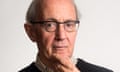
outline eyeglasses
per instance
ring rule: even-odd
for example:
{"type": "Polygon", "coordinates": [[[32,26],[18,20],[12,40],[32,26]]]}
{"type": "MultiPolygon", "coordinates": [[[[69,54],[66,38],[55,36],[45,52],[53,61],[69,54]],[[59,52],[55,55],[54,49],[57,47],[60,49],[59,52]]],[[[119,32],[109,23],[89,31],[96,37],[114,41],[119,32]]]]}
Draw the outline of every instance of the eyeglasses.
{"type": "Polygon", "coordinates": [[[55,32],[56,30],[57,28],[58,30],[59,24],[64,24],[64,29],[68,32],[72,32],[77,31],[78,27],[79,27],[79,23],[81,23],[77,20],[69,20],[67,21],[62,22],[54,21],[31,21],[32,24],[40,24],[44,27],[46,31],[51,32],[55,32]]]}

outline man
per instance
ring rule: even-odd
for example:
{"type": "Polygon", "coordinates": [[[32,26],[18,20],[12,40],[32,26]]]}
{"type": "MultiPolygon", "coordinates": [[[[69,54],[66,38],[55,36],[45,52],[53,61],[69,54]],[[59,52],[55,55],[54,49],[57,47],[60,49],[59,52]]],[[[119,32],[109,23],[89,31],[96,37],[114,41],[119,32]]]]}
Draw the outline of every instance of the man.
{"type": "Polygon", "coordinates": [[[76,6],[75,5],[73,1],[74,0],[33,0],[28,10],[26,18],[26,22],[24,26],[27,34],[28,34],[29,38],[34,42],[36,42],[38,49],[38,53],[36,62],[34,62],[29,66],[20,71],[21,72],[112,72],[111,70],[105,69],[106,68],[96,66],[92,64],[90,64],[80,59],[76,59],[72,58],[73,48],[74,50],[74,44],[77,32],[78,26],[79,28],[79,23],[76,6]]]}

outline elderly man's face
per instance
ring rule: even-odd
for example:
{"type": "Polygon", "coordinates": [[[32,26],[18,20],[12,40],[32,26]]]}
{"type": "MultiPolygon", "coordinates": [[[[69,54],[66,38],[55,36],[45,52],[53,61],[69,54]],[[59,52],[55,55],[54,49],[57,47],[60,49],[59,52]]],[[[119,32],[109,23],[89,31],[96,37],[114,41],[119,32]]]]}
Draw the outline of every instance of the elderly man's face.
{"type": "MultiPolygon", "coordinates": [[[[35,28],[36,40],[39,50],[39,54],[43,56],[44,57],[49,58],[55,54],[60,54],[58,55],[64,56],[71,57],[73,52],[74,44],[77,31],[69,32],[65,30],[64,25],[65,24],[60,24],[56,27],[59,27],[53,32],[49,32],[45,30],[47,29],[43,28],[45,27],[38,24],[34,25],[35,28]]],[[[51,21],[55,20],[61,22],[72,20],[76,20],[76,14],[75,9],[72,3],[70,2],[64,2],[64,0],[60,1],[54,0],[50,1],[48,0],[48,2],[46,2],[44,7],[43,14],[44,21],[51,21]]]]}

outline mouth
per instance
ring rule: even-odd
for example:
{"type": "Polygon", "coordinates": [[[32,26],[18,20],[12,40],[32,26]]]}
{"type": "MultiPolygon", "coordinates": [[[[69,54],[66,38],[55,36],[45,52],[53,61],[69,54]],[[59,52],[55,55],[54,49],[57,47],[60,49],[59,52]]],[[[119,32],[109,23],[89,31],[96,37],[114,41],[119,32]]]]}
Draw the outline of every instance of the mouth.
{"type": "Polygon", "coordinates": [[[61,49],[62,48],[67,48],[67,46],[62,46],[56,45],[52,47],[56,49],[59,48],[61,49]]]}
{"type": "Polygon", "coordinates": [[[53,47],[53,51],[54,53],[65,54],[67,50],[68,46],[66,45],[54,45],[53,47]]]}
{"type": "Polygon", "coordinates": [[[54,54],[55,53],[62,54],[66,54],[68,49],[68,44],[65,42],[54,42],[52,46],[54,54]]]}
{"type": "Polygon", "coordinates": [[[62,41],[56,42],[56,40],[53,44],[53,48],[67,48],[68,44],[65,42],[60,42],[62,41]]]}

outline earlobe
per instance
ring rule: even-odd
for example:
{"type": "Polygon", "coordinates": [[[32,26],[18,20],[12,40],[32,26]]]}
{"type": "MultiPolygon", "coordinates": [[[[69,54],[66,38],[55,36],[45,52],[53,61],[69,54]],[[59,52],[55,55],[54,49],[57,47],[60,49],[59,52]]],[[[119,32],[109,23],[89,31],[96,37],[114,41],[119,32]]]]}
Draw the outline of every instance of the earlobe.
{"type": "Polygon", "coordinates": [[[26,23],[24,24],[24,28],[29,38],[34,42],[36,41],[36,34],[32,24],[26,23]]]}

